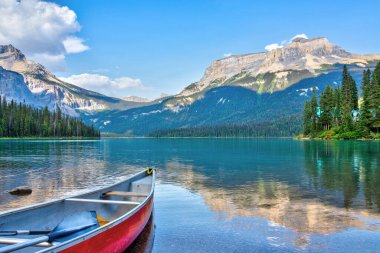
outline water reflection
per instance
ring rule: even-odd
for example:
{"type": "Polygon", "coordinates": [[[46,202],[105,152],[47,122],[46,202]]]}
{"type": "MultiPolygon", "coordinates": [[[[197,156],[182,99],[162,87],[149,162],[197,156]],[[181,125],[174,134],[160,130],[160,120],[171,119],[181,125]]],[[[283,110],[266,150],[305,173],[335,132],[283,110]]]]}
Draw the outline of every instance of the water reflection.
{"type": "Polygon", "coordinates": [[[345,143],[339,142],[321,142],[314,141],[312,142],[305,142],[305,169],[307,174],[312,180],[314,189],[319,191],[323,190],[338,195],[334,198],[334,202],[348,209],[353,208],[365,208],[372,212],[380,212],[380,155],[379,150],[369,143],[363,142],[349,142],[345,143]]]}
{"type": "Polygon", "coordinates": [[[116,180],[120,180],[130,174],[138,171],[140,168],[126,164],[118,164],[118,170],[111,170],[110,161],[107,157],[107,145],[98,141],[0,141],[0,197],[1,211],[17,208],[21,206],[34,204],[42,201],[76,193],[90,188],[99,187],[113,183],[116,180]],[[25,185],[32,188],[33,192],[31,195],[19,197],[8,194],[7,191],[15,187],[25,185]]]}
{"type": "Polygon", "coordinates": [[[365,218],[380,218],[380,215],[376,213],[370,213],[364,210],[353,210],[349,211],[338,206],[329,204],[330,196],[318,196],[311,197],[303,193],[304,189],[284,183],[286,182],[270,181],[259,179],[251,184],[227,189],[222,187],[209,187],[208,178],[200,174],[195,174],[193,169],[188,165],[181,165],[176,162],[167,163],[167,171],[182,169],[181,173],[168,173],[171,177],[175,176],[178,182],[195,192],[200,193],[206,204],[222,218],[251,217],[261,217],[271,221],[272,225],[283,226],[293,229],[301,233],[314,233],[327,234],[351,227],[363,229],[374,230],[380,229],[378,223],[366,220],[365,218]]]}
{"type": "MultiPolygon", "coordinates": [[[[210,176],[210,168],[195,166],[193,162],[187,163],[176,158],[167,162],[163,181],[178,182],[192,191],[200,194],[209,208],[217,214],[219,219],[231,219],[239,217],[260,217],[269,220],[272,226],[281,226],[292,229],[297,232],[298,236],[293,243],[298,247],[307,247],[309,243],[309,233],[330,234],[349,229],[358,229],[372,231],[380,231],[379,201],[380,197],[380,156],[378,143],[306,141],[302,143],[304,156],[304,172],[300,171],[303,179],[296,182],[288,177],[281,177],[281,173],[269,176],[262,170],[246,173],[235,173],[234,178],[229,178],[233,181],[243,181],[247,183],[232,186],[227,177],[224,184],[217,183],[224,175],[231,172],[224,169],[214,170],[210,176]],[[255,177],[249,176],[254,173],[255,177]]],[[[289,171],[289,175],[294,175],[294,171],[289,171]]]]}
{"type": "MultiPolygon", "coordinates": [[[[90,188],[102,186],[120,179],[145,167],[155,165],[158,169],[158,183],[162,185],[175,185],[188,190],[201,197],[215,219],[221,223],[227,222],[236,225],[235,231],[243,230],[242,226],[259,226],[256,219],[266,220],[270,228],[291,230],[292,236],[289,231],[283,233],[289,236],[292,245],[297,248],[309,248],[316,234],[329,236],[354,229],[365,231],[378,231],[380,227],[380,142],[340,141],[297,141],[281,139],[106,139],[97,141],[0,141],[0,211],[34,203],[90,188]],[[20,198],[9,195],[5,191],[19,185],[28,185],[33,187],[34,191],[32,195],[20,198]],[[248,218],[252,222],[237,222],[242,218],[248,218]]],[[[186,197],[179,193],[160,201],[175,202],[186,197]]],[[[183,212],[184,217],[189,217],[196,212],[189,208],[183,212]]],[[[268,236],[264,239],[273,245],[274,236],[268,236]]],[[[254,227],[248,231],[257,231],[254,227]]]]}

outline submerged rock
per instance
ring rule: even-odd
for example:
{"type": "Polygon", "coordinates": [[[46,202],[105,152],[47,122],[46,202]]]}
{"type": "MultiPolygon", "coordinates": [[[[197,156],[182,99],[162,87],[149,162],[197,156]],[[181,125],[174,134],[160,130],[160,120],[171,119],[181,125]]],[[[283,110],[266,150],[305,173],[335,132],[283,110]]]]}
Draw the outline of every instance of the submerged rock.
{"type": "Polygon", "coordinates": [[[19,186],[21,187],[17,187],[7,192],[9,193],[9,194],[21,196],[22,195],[28,195],[32,193],[32,189],[26,186],[19,186]]]}

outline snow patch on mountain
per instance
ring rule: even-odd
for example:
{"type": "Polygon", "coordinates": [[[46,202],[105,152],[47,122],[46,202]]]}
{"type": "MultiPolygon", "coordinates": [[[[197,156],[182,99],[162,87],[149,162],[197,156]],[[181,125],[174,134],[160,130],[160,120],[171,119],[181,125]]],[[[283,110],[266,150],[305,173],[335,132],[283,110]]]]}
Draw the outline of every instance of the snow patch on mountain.
{"type": "Polygon", "coordinates": [[[299,96],[303,96],[307,97],[310,95],[308,94],[312,92],[314,88],[317,90],[319,90],[318,86],[314,86],[314,87],[307,88],[297,89],[296,92],[299,92],[299,96]]]}
{"type": "Polygon", "coordinates": [[[218,104],[225,104],[223,103],[228,102],[231,100],[226,99],[222,97],[222,98],[219,99],[217,103],[218,104]]]}
{"type": "Polygon", "coordinates": [[[154,110],[146,113],[142,113],[139,115],[143,116],[153,114],[160,113],[163,111],[161,110],[154,110]]]}

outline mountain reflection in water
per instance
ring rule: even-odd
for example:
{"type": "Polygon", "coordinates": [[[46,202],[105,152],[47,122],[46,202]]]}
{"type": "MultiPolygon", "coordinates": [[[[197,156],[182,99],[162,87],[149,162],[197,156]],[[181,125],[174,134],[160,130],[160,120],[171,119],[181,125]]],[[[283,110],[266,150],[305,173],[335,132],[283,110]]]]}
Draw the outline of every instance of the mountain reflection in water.
{"type": "MultiPolygon", "coordinates": [[[[260,217],[271,221],[273,226],[282,226],[293,229],[300,234],[296,244],[301,247],[307,246],[307,233],[328,234],[350,228],[376,231],[380,230],[380,215],[379,211],[380,203],[380,155],[378,145],[374,148],[366,143],[358,143],[347,145],[351,143],[315,141],[304,141],[303,145],[304,151],[304,167],[305,173],[302,181],[296,183],[287,181],[275,175],[258,174],[251,182],[228,187],[228,177],[225,184],[215,184],[215,180],[223,177],[224,170],[214,170],[212,175],[202,174],[202,169],[186,164],[182,164],[176,160],[169,161],[166,165],[167,177],[162,181],[169,181],[178,182],[192,191],[200,194],[210,209],[216,212],[219,218],[224,219],[240,217],[260,217]]],[[[243,180],[253,179],[243,172],[234,174],[243,180]]]]}
{"type": "MultiPolygon", "coordinates": [[[[103,186],[119,180],[148,166],[155,166],[158,170],[156,201],[157,205],[155,223],[159,224],[154,244],[160,249],[168,249],[165,241],[170,228],[176,230],[175,238],[186,232],[183,227],[189,226],[190,235],[196,235],[192,229],[205,229],[201,226],[197,227],[195,214],[204,215],[202,219],[219,232],[205,231],[219,237],[225,235],[226,244],[231,234],[221,224],[235,226],[233,231],[252,231],[252,236],[263,237],[257,229],[259,220],[267,221],[267,228],[264,232],[271,234],[270,227],[287,230],[276,235],[291,238],[282,246],[299,249],[309,248],[313,241],[323,241],[333,235],[344,234],[345,247],[350,251],[350,241],[354,238],[372,242],[372,248],[380,246],[374,238],[380,228],[380,142],[356,141],[296,141],[288,139],[103,139],[99,141],[0,141],[0,212],[11,209],[74,193],[91,188],[103,186]],[[33,192],[30,196],[18,197],[9,195],[6,191],[21,184],[33,187],[33,192]],[[182,228],[174,226],[178,221],[169,224],[161,223],[178,211],[180,216],[182,228]],[[188,193],[184,193],[184,189],[192,194],[201,198],[203,203],[191,202],[188,193]],[[353,237],[342,232],[347,231],[363,231],[353,237]],[[182,201],[191,207],[184,209],[176,203],[182,201]],[[202,205],[206,206],[213,218],[206,215],[202,205]],[[326,235],[325,239],[315,239],[315,235],[326,235]],[[202,212],[191,208],[192,205],[201,208],[202,212]],[[212,223],[214,218],[219,225],[212,223]]],[[[245,246],[251,249],[252,238],[239,235],[240,249],[245,246]]],[[[185,244],[180,242],[170,242],[176,250],[185,244]]],[[[263,238],[270,244],[273,236],[263,238]]],[[[274,249],[255,244],[265,250],[274,249]]],[[[202,246],[207,249],[211,241],[202,246]]],[[[330,241],[323,244],[330,245],[330,241]]]]}

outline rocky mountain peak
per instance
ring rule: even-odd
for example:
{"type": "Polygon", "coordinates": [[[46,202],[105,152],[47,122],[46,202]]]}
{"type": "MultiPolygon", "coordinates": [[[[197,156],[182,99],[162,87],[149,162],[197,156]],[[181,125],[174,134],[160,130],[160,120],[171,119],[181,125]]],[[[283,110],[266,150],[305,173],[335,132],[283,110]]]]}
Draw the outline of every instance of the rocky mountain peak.
{"type": "MultiPolygon", "coordinates": [[[[349,58],[353,56],[352,55],[337,45],[330,42],[327,38],[323,37],[317,37],[319,38],[310,39],[300,38],[296,38],[292,40],[290,44],[281,48],[274,50],[278,52],[283,52],[284,55],[295,52],[301,54],[297,56],[305,56],[308,54],[319,57],[330,56],[334,55],[336,56],[349,58]]],[[[269,53],[273,51],[272,49],[269,53]]]]}
{"type": "MultiPolygon", "coordinates": [[[[12,45],[0,45],[0,66],[4,68],[5,70],[19,73],[24,80],[22,82],[18,81],[20,84],[24,83],[35,98],[41,105],[45,105],[53,110],[58,106],[66,113],[72,115],[78,115],[76,110],[90,112],[95,111],[99,111],[111,108],[114,109],[119,108],[124,109],[129,107],[129,103],[119,99],[111,98],[95,92],[90,91],[62,81],[40,64],[26,58],[23,53],[12,45]]],[[[12,93],[8,89],[9,94],[21,93],[20,89],[12,93]]],[[[12,76],[8,74],[7,80],[11,78],[12,76]]],[[[9,87],[4,84],[3,87],[9,87]]],[[[2,90],[0,90],[0,95],[2,94],[2,90]]]]}
{"type": "Polygon", "coordinates": [[[330,43],[326,37],[318,37],[310,39],[305,38],[301,37],[297,37],[293,39],[292,38],[291,43],[317,43],[328,44],[330,43]]]}
{"type": "Polygon", "coordinates": [[[301,37],[297,37],[291,40],[292,44],[294,42],[304,42],[308,41],[308,39],[301,37]]]}
{"type": "Polygon", "coordinates": [[[52,73],[40,64],[26,58],[26,57],[20,50],[16,48],[12,45],[0,45],[0,66],[3,66],[5,69],[17,72],[23,75],[28,85],[31,85],[30,88],[32,91],[37,87],[34,85],[32,85],[33,81],[31,80],[31,76],[37,76],[46,78],[51,80],[55,80],[56,78],[52,73]]]}
{"type": "Polygon", "coordinates": [[[16,60],[26,60],[26,58],[24,54],[18,49],[13,46],[14,45],[8,44],[10,45],[0,45],[0,58],[6,57],[9,58],[13,58],[16,60]]]}
{"type": "Polygon", "coordinates": [[[305,78],[316,76],[322,73],[324,68],[336,64],[354,64],[367,65],[369,61],[380,60],[380,55],[366,55],[352,54],[335,44],[330,42],[327,38],[321,37],[309,39],[302,37],[297,37],[285,45],[279,45],[278,47],[266,52],[240,55],[234,55],[214,61],[206,70],[202,78],[197,82],[186,87],[177,97],[182,97],[191,96],[217,86],[228,86],[232,85],[245,87],[260,92],[272,92],[282,90],[299,81],[305,78]]]}

